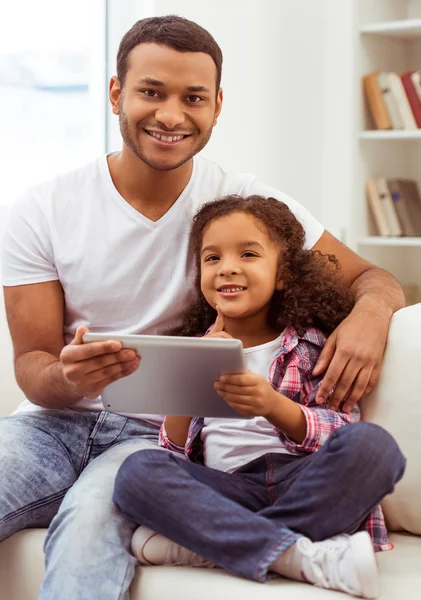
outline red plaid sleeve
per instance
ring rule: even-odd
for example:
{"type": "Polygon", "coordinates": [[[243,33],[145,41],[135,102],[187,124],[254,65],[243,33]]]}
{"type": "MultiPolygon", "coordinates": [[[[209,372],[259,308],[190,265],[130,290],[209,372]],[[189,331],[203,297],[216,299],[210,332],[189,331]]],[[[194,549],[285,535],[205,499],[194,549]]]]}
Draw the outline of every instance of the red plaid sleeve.
{"type": "Polygon", "coordinates": [[[315,452],[320,449],[334,431],[345,425],[360,421],[360,412],[357,406],[348,414],[341,412],[337,412],[328,409],[326,404],[322,405],[316,404],[315,400],[322,378],[313,376],[312,372],[319,351],[308,340],[301,340],[292,352],[277,391],[298,403],[305,416],[307,425],[307,435],[301,444],[296,443],[285,435],[282,431],[278,431],[279,439],[291,453],[299,455],[315,452]]]}
{"type": "Polygon", "coordinates": [[[393,544],[388,540],[386,527],[382,509],[380,505],[377,505],[373,510],[366,521],[361,528],[366,530],[372,538],[373,544],[375,551],[387,551],[393,549],[393,544]]]}
{"type": "Polygon", "coordinates": [[[298,452],[314,452],[320,449],[334,431],[339,428],[345,425],[360,421],[360,412],[357,406],[348,414],[341,412],[330,410],[324,406],[317,405],[314,400],[317,392],[317,388],[310,395],[300,400],[300,407],[306,417],[307,427],[307,435],[301,444],[297,445],[298,452]]]}

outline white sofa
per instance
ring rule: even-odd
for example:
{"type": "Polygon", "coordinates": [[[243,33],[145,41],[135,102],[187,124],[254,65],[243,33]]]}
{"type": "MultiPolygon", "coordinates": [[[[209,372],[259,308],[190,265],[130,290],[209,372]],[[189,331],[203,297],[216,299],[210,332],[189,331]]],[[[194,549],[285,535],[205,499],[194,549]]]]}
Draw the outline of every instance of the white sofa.
{"type": "MultiPolygon", "coordinates": [[[[397,439],[408,460],[406,474],[393,495],[385,501],[384,507],[395,549],[377,555],[381,574],[381,600],[415,599],[421,596],[421,536],[421,443],[421,304],[401,310],[393,317],[381,380],[375,391],[362,404],[364,418],[387,428],[397,439]]],[[[346,598],[343,594],[314,588],[308,585],[279,579],[264,585],[235,578],[220,570],[161,567],[148,567],[138,571],[131,590],[132,600],[205,600],[277,600],[282,597],[291,600],[316,600],[320,598],[346,598]]],[[[45,535],[45,530],[25,530],[0,544],[0,600],[36,600],[43,575],[43,563],[42,542],[45,535]]],[[[14,383],[10,342],[3,316],[0,320],[0,376],[1,394],[0,415],[8,414],[20,400],[21,394],[14,383]]],[[[100,600],[93,589],[85,598],[100,600]]]]}

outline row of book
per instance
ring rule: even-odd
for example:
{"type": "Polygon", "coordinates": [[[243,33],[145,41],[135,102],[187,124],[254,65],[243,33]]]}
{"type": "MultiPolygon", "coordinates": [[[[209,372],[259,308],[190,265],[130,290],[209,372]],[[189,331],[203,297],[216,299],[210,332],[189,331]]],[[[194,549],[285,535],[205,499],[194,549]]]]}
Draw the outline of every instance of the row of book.
{"type": "Polygon", "coordinates": [[[410,179],[401,179],[371,178],[366,183],[366,192],[368,204],[378,235],[383,236],[421,236],[421,198],[417,182],[410,179]]]}
{"type": "Polygon", "coordinates": [[[376,128],[381,130],[400,129],[410,130],[421,128],[421,71],[411,71],[400,74],[393,72],[377,72],[366,75],[363,79],[363,88],[369,111],[371,115],[376,128]]]}

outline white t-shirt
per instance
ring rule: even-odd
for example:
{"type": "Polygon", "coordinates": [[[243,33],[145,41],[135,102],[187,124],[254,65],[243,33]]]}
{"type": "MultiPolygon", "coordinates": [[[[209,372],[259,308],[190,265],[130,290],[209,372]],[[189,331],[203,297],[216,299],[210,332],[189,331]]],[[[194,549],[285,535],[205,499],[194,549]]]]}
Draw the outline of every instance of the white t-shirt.
{"type": "MultiPolygon", "coordinates": [[[[306,232],[307,246],[312,248],[323,232],[323,227],[299,204],[286,195],[258,182],[253,175],[227,172],[215,163],[200,157],[194,157],[192,176],[187,186],[168,212],[156,222],[149,220],[133,208],[117,191],[110,176],[107,159],[105,155],[85,166],[32,189],[11,206],[3,236],[1,264],[2,282],[5,287],[60,280],[65,295],[64,336],[66,344],[71,341],[78,326],[86,325],[94,332],[123,332],[129,334],[156,334],[174,324],[177,317],[185,307],[193,290],[192,271],[193,263],[188,254],[188,238],[192,217],[203,204],[227,194],[274,196],[286,203],[302,223],[306,232]]],[[[103,410],[99,397],[95,400],[83,399],[72,408],[83,410],[103,410]]],[[[24,402],[19,410],[41,410],[30,402],[24,402]]],[[[148,419],[159,423],[160,418],[152,419],[148,419]]]]}
{"type": "MultiPolygon", "coordinates": [[[[231,473],[255,459],[269,453],[289,454],[288,450],[284,447],[273,425],[263,417],[256,417],[252,419],[226,419],[204,418],[204,426],[201,431],[201,438],[203,443],[204,461],[206,466],[231,473]]],[[[280,347],[281,337],[262,345],[244,349],[246,365],[249,370],[268,379],[271,365],[275,359],[280,347]]]]}

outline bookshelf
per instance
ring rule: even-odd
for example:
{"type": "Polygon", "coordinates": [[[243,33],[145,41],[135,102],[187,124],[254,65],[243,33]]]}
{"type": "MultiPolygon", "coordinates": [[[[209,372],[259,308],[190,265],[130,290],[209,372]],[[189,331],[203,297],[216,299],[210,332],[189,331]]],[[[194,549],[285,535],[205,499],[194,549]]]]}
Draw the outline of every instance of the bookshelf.
{"type": "Polygon", "coordinates": [[[359,238],[359,246],[384,246],[407,247],[421,247],[421,237],[399,237],[393,238],[377,236],[368,236],[359,238]]]}
{"type": "Polygon", "coordinates": [[[366,35],[373,35],[406,40],[417,39],[421,34],[421,18],[410,19],[394,21],[389,21],[377,23],[372,23],[361,27],[360,30],[361,34],[366,35]]]}
{"type": "Polygon", "coordinates": [[[386,130],[388,131],[380,130],[368,130],[360,132],[359,138],[363,140],[421,140],[421,130],[386,130]]]}
{"type": "Polygon", "coordinates": [[[352,40],[353,92],[353,113],[354,132],[352,160],[352,195],[354,200],[350,215],[349,245],[365,258],[390,271],[403,285],[416,284],[421,291],[421,238],[382,237],[375,235],[376,231],[367,204],[365,193],[365,182],[369,177],[407,178],[416,180],[421,190],[421,129],[380,131],[375,129],[365,102],[361,82],[364,75],[377,71],[391,71],[399,73],[421,69],[421,0],[356,0],[352,6],[353,15],[352,40]]]}

